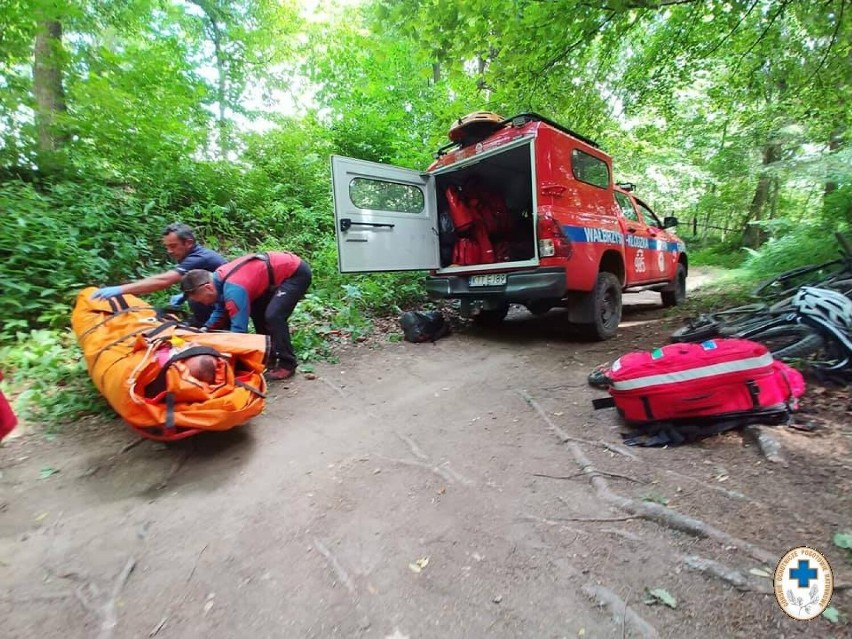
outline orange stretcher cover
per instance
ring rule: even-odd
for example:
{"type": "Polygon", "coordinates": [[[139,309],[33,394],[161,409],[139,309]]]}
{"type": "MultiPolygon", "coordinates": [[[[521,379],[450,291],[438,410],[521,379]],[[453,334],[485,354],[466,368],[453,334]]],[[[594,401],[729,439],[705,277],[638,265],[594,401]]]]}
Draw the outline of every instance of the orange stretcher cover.
{"type": "Polygon", "coordinates": [[[156,310],[135,296],[125,295],[105,300],[89,299],[95,288],[90,286],[79,294],[72,315],[72,326],[84,355],[90,375],[95,385],[118,414],[143,436],[164,440],[180,439],[204,431],[224,431],[244,423],[261,412],[265,404],[266,383],[263,377],[269,350],[268,336],[222,332],[202,333],[169,320],[159,318],[156,310]],[[191,374],[187,358],[199,354],[215,357],[215,377],[201,381],[191,374]]]}

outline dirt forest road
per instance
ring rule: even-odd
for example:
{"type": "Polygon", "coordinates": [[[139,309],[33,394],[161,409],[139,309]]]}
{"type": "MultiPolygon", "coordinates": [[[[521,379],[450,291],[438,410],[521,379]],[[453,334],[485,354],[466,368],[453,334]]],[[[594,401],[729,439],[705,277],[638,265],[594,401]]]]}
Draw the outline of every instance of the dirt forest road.
{"type": "MultiPolygon", "coordinates": [[[[564,325],[557,310],[540,319],[518,311],[498,330],[462,330],[434,344],[387,343],[344,350],[338,364],[317,365],[315,381],[302,376],[273,388],[266,412],[246,428],[166,446],[147,441],[131,447],[136,438],[117,424],[84,424],[50,441],[34,436],[20,437],[0,449],[0,615],[3,637],[200,638],[287,637],[442,638],[469,637],[763,637],[848,636],[848,629],[822,619],[799,623],[786,617],[774,600],[768,575],[790,547],[810,544],[828,557],[841,588],[852,581],[852,567],[830,540],[835,531],[852,529],[852,435],[847,412],[827,413],[814,434],[779,429],[786,466],[768,463],[744,436],[734,432],[682,448],[626,449],[613,411],[592,411],[590,400],[603,394],[585,384],[590,368],[624,351],[660,345],[674,324],[659,311],[655,296],[634,297],[617,340],[601,344],[580,342],[564,325]],[[673,607],[643,603],[652,589],[663,589],[676,600],[673,607]]],[[[840,611],[852,612],[849,589],[840,589],[832,601],[840,611]]]]}

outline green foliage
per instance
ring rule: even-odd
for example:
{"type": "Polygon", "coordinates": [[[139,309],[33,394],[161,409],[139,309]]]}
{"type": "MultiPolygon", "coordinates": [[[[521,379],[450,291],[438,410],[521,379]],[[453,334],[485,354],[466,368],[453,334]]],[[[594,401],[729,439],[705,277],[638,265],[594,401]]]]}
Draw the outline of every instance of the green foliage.
{"type": "Polygon", "coordinates": [[[154,244],[153,239],[166,219],[126,190],[95,184],[60,183],[47,191],[38,192],[32,185],[17,182],[0,183],[0,210],[5,211],[3,231],[0,235],[0,278],[3,284],[0,300],[0,316],[6,318],[0,331],[0,341],[11,339],[17,331],[36,326],[66,326],[71,303],[78,290],[93,283],[102,283],[138,272],[138,265],[150,260],[154,244]]]}
{"type": "Polygon", "coordinates": [[[833,606],[830,606],[824,610],[821,616],[834,624],[845,625],[848,621],[848,615],[841,613],[838,609],[833,606]]]}
{"type": "Polygon", "coordinates": [[[84,415],[109,414],[111,409],[94,387],[86,371],[85,363],[73,337],[66,332],[47,330],[36,330],[29,333],[19,333],[14,341],[0,348],[0,359],[4,364],[7,377],[4,381],[4,394],[14,398],[13,405],[16,413],[22,420],[47,424],[49,430],[61,424],[71,422],[84,415]]]}
{"type": "Polygon", "coordinates": [[[748,253],[731,242],[727,243],[711,243],[704,246],[697,246],[696,243],[690,242],[689,247],[689,254],[690,267],[695,266],[711,266],[720,267],[728,269],[735,269],[741,267],[748,256],[748,253]]]}
{"type": "Polygon", "coordinates": [[[340,275],[334,240],[329,155],[340,154],[421,169],[428,166],[454,118],[486,108],[507,115],[533,109],[601,142],[613,154],[616,177],[638,183],[638,194],[660,214],[698,222],[698,237],[689,243],[691,264],[740,268],[715,300],[734,300],[748,283],[800,264],[834,257],[830,232],[852,225],[851,74],[848,63],[852,18],[843,1],[642,3],[611,0],[590,4],[540,1],[369,0],[356,6],[322,2],[322,11],[307,20],[296,3],[274,0],[171,3],[152,0],[104,3],[9,0],[0,45],[0,318],[0,343],[22,351],[47,339],[38,330],[27,339],[16,336],[36,328],[63,329],[76,292],[84,286],[120,283],[169,268],[158,239],[164,223],[180,220],[193,226],[202,242],[231,257],[256,249],[289,249],[308,259],[315,273],[311,292],[293,316],[296,347],[303,359],[327,358],[329,343],[363,336],[373,315],[422,302],[421,274],[340,275]],[[64,36],[52,59],[62,76],[63,103],[51,112],[56,149],[45,149],[37,125],[47,106],[36,99],[32,73],[35,35],[42,19],[59,20],[64,36]],[[738,247],[747,229],[757,229],[759,250],[750,255],[738,247]]]}
{"type": "Polygon", "coordinates": [[[838,532],[834,534],[832,541],[836,547],[846,550],[847,558],[852,562],[852,532],[838,532]]]}
{"type": "Polygon", "coordinates": [[[788,230],[785,234],[772,238],[758,251],[751,253],[744,264],[746,270],[756,279],[766,279],[798,266],[809,264],[817,264],[837,258],[839,246],[834,236],[837,227],[820,224],[799,224],[788,230]]]}

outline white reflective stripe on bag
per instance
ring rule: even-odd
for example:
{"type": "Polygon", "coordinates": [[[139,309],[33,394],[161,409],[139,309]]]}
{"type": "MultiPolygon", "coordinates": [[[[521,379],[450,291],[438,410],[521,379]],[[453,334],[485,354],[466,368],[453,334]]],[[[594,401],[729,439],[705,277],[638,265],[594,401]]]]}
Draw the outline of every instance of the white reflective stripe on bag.
{"type": "Polygon", "coordinates": [[[612,390],[625,391],[695,380],[714,376],[722,374],[739,372],[771,366],[774,360],[771,354],[768,353],[758,357],[736,360],[675,372],[653,375],[621,381],[613,381],[611,385],[612,390]]]}

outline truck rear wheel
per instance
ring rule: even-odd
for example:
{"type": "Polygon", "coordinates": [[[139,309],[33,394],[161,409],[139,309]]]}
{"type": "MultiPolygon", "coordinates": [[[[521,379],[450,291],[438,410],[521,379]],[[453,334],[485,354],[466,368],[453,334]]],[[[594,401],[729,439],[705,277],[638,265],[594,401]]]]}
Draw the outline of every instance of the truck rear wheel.
{"type": "Polygon", "coordinates": [[[614,274],[607,272],[600,272],[597,277],[596,283],[591,295],[590,302],[593,306],[593,323],[583,325],[583,330],[588,336],[598,340],[606,340],[615,336],[621,319],[622,311],[622,292],[620,282],[614,274]]]}
{"type": "Polygon", "coordinates": [[[508,313],[510,306],[508,303],[495,309],[483,309],[473,316],[473,320],[477,325],[485,327],[496,327],[503,321],[508,313]]]}

